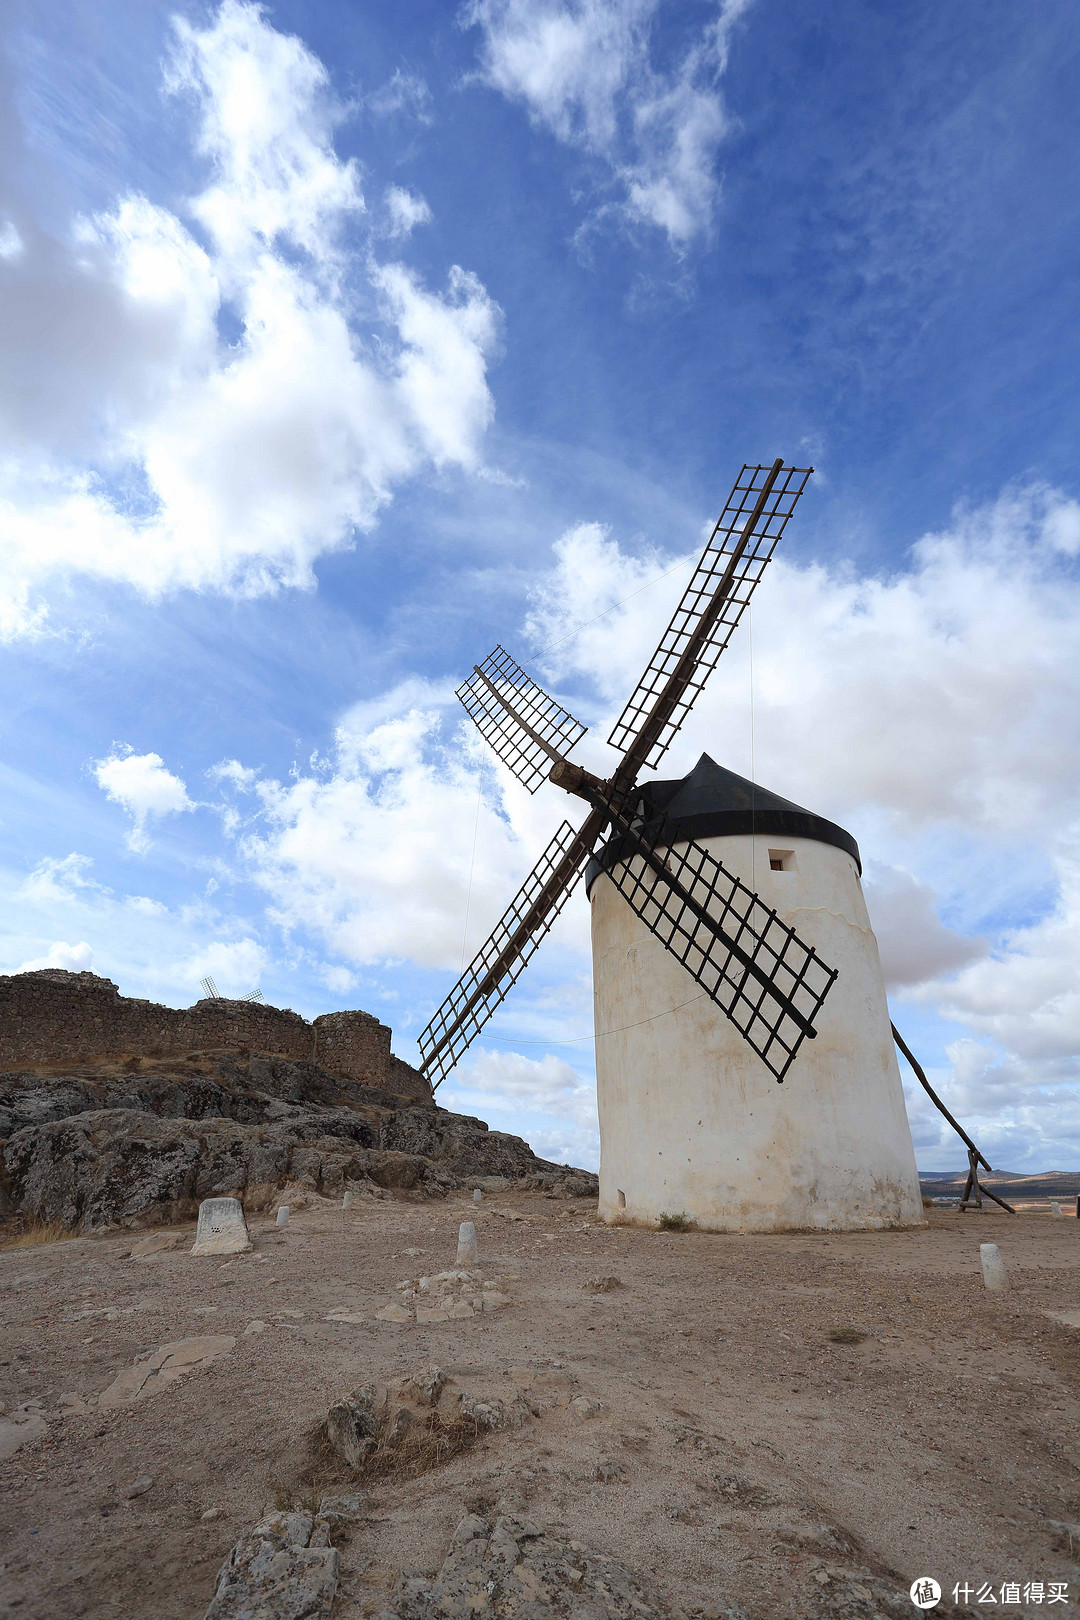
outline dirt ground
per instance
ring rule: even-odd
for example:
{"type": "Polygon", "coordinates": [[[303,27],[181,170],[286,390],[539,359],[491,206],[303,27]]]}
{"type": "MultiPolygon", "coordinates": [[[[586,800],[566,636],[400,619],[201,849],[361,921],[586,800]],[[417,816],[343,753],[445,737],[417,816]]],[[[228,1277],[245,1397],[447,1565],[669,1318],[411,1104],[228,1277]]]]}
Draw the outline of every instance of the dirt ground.
{"type": "Polygon", "coordinates": [[[450,1462],[410,1480],[386,1476],[367,1485],[366,1517],[341,1544],[343,1578],[334,1620],[377,1615],[399,1574],[434,1573],[465,1513],[525,1512],[623,1560],[682,1614],[753,1619],[877,1613],[869,1576],[913,1614],[906,1592],[916,1576],[935,1576],[951,1613],[954,1583],[992,1591],[999,1613],[1044,1614],[1047,1599],[1002,1603],[1002,1583],[1068,1583],[1064,1616],[1080,1605],[1080,1579],[1069,1529],[1080,1516],[1080,1333],[1047,1313],[1080,1309],[1080,1224],[1043,1215],[931,1211],[927,1228],[895,1233],[743,1236],[604,1228],[589,1207],[530,1194],[492,1193],[478,1210],[462,1195],[439,1203],[367,1202],[344,1212],[316,1200],[278,1234],[266,1220],[253,1226],[254,1253],[231,1260],[191,1257],[189,1231],[176,1251],[129,1259],[137,1233],[117,1233],[0,1252],[0,1398],[9,1413],[36,1399],[48,1427],[0,1467],[0,1613],[18,1620],[202,1620],[225,1553],[277,1498],[348,1485],[327,1475],[310,1440],[332,1401],[356,1386],[436,1362],[461,1388],[488,1395],[530,1385],[552,1396],[524,1427],[485,1436],[450,1462]],[[403,1281],[453,1266],[458,1221],[475,1217],[483,1269],[512,1303],[466,1320],[400,1324],[373,1319],[403,1281]],[[236,1338],[218,1359],[131,1405],[62,1414],[60,1396],[98,1397],[122,1370],[163,1344],[202,1334],[236,1338]],[[1000,1244],[1011,1283],[1003,1296],[982,1287],[979,1242],[1000,1244]],[[610,1292],[588,1292],[589,1278],[618,1277],[610,1292]],[[153,1482],[130,1500],[124,1493],[140,1475],[153,1482]]]}

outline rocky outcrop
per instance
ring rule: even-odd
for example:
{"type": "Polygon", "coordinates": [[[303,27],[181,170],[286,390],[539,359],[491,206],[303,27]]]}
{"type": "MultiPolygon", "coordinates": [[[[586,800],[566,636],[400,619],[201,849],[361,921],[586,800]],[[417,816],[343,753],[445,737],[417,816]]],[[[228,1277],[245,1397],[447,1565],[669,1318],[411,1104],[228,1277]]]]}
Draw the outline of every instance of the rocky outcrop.
{"type": "Polygon", "coordinates": [[[614,1557],[589,1547],[562,1530],[503,1515],[492,1524],[472,1514],[458,1525],[445,1560],[435,1578],[405,1577],[398,1582],[389,1605],[379,1620],[441,1620],[464,1615],[473,1620],[560,1620],[567,1616],[590,1620],[686,1620],[679,1611],[649,1589],[644,1581],[614,1557]]]}
{"type": "Polygon", "coordinates": [[[236,1196],[250,1209],[266,1206],[288,1182],[337,1198],[347,1186],[373,1195],[441,1196],[461,1184],[491,1178],[582,1195],[596,1192],[596,1177],[542,1160],[518,1137],[488,1130],[484,1122],[428,1105],[410,1105],[382,1088],[361,1086],[310,1063],[261,1053],[197,1052],[178,1059],[140,1059],[84,1065],[69,1073],[0,1075],[0,1138],[3,1155],[0,1212],[89,1232],[117,1225],[148,1225],[191,1217],[205,1197],[236,1196]]]}

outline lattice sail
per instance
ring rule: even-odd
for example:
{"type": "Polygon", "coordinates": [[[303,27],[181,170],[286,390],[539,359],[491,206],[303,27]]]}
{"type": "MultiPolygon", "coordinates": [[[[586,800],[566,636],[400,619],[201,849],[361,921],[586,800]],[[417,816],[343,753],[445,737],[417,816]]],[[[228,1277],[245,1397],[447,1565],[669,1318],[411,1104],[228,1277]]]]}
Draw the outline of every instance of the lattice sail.
{"type": "Polygon", "coordinates": [[[813,470],[782,467],[768,493],[741,555],[733,567],[720,610],[699,647],[692,646],[721,586],[773,468],[747,465],[742,469],[682,599],[654,655],[608,740],[625,755],[632,749],[659,705],[662,712],[646,751],[636,762],[638,768],[654,768],[663,756],[735,630],[813,470]]]}
{"type": "Polygon", "coordinates": [[[578,831],[564,822],[494,930],[420,1036],[421,1070],[436,1087],[445,1077],[512,987],[554,922],[579,879],[607,817],[594,811],[578,831]]]}
{"type": "Polygon", "coordinates": [[[603,865],[633,910],[730,1019],[780,1083],[805,1039],[814,1034],[814,1023],[837,974],[749,888],[706,849],[691,841],[673,850],[671,825],[660,815],[641,821],[604,851],[603,865]]]}
{"type": "Polygon", "coordinates": [[[552,762],[567,753],[588,730],[529,677],[500,645],[455,693],[482,734],[500,758],[533,794],[547,776],[552,762]],[[507,704],[525,723],[523,727],[509,710],[507,704]]]}

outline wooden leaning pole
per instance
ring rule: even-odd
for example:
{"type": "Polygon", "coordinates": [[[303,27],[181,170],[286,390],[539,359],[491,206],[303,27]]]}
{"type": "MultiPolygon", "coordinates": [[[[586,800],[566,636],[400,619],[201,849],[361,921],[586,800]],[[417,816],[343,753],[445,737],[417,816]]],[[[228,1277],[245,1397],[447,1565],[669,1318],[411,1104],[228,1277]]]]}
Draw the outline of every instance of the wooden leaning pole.
{"type": "MultiPolygon", "coordinates": [[[[968,1156],[968,1175],[958,1208],[963,1213],[972,1205],[981,1210],[983,1193],[1012,1215],[1017,1211],[988,1187],[981,1184],[978,1171],[980,1163],[988,1173],[992,1171],[992,1166],[944,1104],[931,1086],[921,1066],[893,1024],[890,1025],[896,1044],[907,1060],[920,1083],[938,1109],[965,1143],[968,1156]]],[[[1080,1199],[1078,1199],[1078,1215],[1080,1215],[1080,1199]]]]}

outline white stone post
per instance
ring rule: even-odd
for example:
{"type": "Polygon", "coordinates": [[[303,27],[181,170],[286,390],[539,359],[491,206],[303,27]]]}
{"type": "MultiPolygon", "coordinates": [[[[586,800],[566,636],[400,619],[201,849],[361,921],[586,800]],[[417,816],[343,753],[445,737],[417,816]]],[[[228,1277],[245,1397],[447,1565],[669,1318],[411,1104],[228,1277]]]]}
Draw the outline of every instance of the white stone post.
{"type": "Polygon", "coordinates": [[[483,1203],[483,1190],[479,1187],[473,1190],[473,1203],[479,1205],[483,1203]]]}
{"type": "Polygon", "coordinates": [[[455,1265],[459,1269],[469,1269],[475,1267],[478,1262],[478,1258],[476,1232],[474,1223],[470,1221],[460,1223],[457,1252],[455,1265]]]}
{"type": "Polygon", "coordinates": [[[278,1207],[276,1218],[276,1226],[281,1229],[289,1226],[290,1206],[283,1206],[278,1207]]]}
{"type": "Polygon", "coordinates": [[[352,1189],[345,1189],[343,1196],[342,1206],[343,1210],[348,1210],[352,1205],[354,1195],[352,1189]]]}
{"type": "Polygon", "coordinates": [[[196,1240],[190,1253],[203,1256],[226,1255],[250,1251],[252,1247],[241,1202],[236,1198],[221,1197],[203,1200],[199,1207],[196,1240]]]}
{"type": "Polygon", "coordinates": [[[984,1284],[989,1291],[1005,1291],[1008,1287],[1008,1276],[998,1246],[990,1243],[982,1243],[980,1247],[980,1255],[984,1284]]]}

